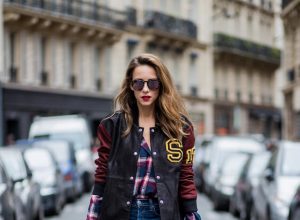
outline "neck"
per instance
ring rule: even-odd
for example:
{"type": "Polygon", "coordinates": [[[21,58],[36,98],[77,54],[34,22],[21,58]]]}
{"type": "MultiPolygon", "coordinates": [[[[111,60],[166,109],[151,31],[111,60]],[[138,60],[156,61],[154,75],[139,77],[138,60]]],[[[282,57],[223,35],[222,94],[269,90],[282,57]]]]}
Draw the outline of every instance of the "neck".
{"type": "Polygon", "coordinates": [[[149,127],[147,126],[151,127],[154,127],[155,125],[155,118],[154,109],[152,108],[142,108],[144,109],[139,109],[139,125],[143,127],[149,127]]]}

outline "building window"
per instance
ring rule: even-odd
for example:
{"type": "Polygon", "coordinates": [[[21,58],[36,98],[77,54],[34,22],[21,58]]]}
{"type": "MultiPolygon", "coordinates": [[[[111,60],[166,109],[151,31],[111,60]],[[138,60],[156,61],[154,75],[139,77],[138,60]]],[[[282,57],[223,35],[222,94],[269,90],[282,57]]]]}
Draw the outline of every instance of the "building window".
{"type": "Polygon", "coordinates": [[[16,47],[15,49],[16,43],[16,35],[13,31],[9,36],[9,53],[10,55],[9,60],[10,64],[9,69],[9,81],[12,82],[17,82],[19,77],[18,74],[18,70],[15,63],[15,53],[16,47]]]}
{"type": "Polygon", "coordinates": [[[241,93],[242,92],[238,91],[236,93],[236,99],[238,103],[241,102],[241,93]]]}
{"type": "Polygon", "coordinates": [[[135,53],[135,50],[138,43],[138,41],[134,39],[128,39],[127,42],[127,58],[128,62],[132,59],[135,53]]]}
{"type": "Polygon", "coordinates": [[[253,93],[250,92],[249,95],[249,103],[253,103],[253,93]]]}
{"type": "Polygon", "coordinates": [[[197,59],[198,55],[196,53],[192,53],[190,56],[190,70],[189,83],[190,95],[194,96],[198,96],[197,75],[197,68],[196,63],[197,65],[197,59]]]}
{"type": "Polygon", "coordinates": [[[188,15],[190,19],[190,20],[195,21],[197,21],[198,9],[198,1],[196,0],[190,0],[188,6],[188,15]]]}
{"type": "Polygon", "coordinates": [[[104,72],[104,85],[107,85],[106,87],[104,87],[102,88],[106,90],[107,92],[109,88],[110,90],[110,86],[108,86],[108,85],[111,85],[111,63],[112,49],[111,47],[107,47],[106,49],[105,47],[104,54],[104,61],[105,65],[104,72]]]}
{"type": "Polygon", "coordinates": [[[219,97],[219,89],[217,88],[215,88],[215,99],[217,99],[218,101],[219,97]]]}
{"type": "Polygon", "coordinates": [[[70,42],[69,53],[69,68],[70,66],[69,80],[68,78],[70,88],[76,88],[77,84],[77,76],[75,67],[76,61],[76,45],[73,41],[71,44],[70,42]]]}
{"type": "Polygon", "coordinates": [[[47,41],[46,37],[42,37],[41,40],[40,52],[41,56],[41,68],[40,79],[41,85],[48,85],[49,83],[49,74],[46,70],[46,64],[47,48],[47,41]]]}
{"type": "Polygon", "coordinates": [[[101,91],[102,89],[102,80],[100,72],[101,68],[101,62],[100,62],[101,57],[100,53],[101,55],[101,48],[97,47],[95,50],[95,54],[94,59],[95,57],[94,64],[94,73],[95,87],[97,91],[101,91]]]}
{"type": "Polygon", "coordinates": [[[273,8],[272,1],[269,1],[268,5],[270,12],[273,8]]]}
{"type": "Polygon", "coordinates": [[[169,66],[171,67],[170,70],[174,80],[174,82],[179,92],[181,90],[181,86],[180,73],[180,65],[179,56],[177,54],[173,54],[172,60],[170,60],[170,61],[172,65],[169,66]]]}
{"type": "Polygon", "coordinates": [[[240,71],[239,68],[237,68],[236,73],[236,101],[239,102],[241,101],[241,73],[238,71],[240,71]]]}
{"type": "Polygon", "coordinates": [[[224,91],[224,100],[228,100],[228,90],[226,88],[224,91]]]}
{"type": "Polygon", "coordinates": [[[249,102],[252,103],[253,103],[253,76],[252,72],[249,72],[248,75],[248,86],[249,102]]]}

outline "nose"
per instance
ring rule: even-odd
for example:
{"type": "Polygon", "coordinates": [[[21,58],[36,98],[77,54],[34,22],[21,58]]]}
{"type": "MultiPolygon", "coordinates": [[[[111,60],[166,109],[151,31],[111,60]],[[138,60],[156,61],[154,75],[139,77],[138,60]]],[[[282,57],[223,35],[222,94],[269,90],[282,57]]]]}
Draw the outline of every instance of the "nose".
{"type": "Polygon", "coordinates": [[[143,90],[141,91],[148,92],[149,90],[148,86],[147,81],[145,81],[143,86],[143,90]]]}

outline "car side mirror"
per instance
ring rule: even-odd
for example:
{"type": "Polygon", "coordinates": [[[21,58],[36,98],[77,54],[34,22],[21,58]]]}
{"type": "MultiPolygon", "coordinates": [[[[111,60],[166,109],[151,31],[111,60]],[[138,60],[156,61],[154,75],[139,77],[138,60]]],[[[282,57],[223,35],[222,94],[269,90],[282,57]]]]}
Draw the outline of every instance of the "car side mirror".
{"type": "Polygon", "coordinates": [[[274,181],[274,173],[273,169],[269,168],[267,168],[264,172],[264,178],[269,182],[270,182],[274,181]]]}

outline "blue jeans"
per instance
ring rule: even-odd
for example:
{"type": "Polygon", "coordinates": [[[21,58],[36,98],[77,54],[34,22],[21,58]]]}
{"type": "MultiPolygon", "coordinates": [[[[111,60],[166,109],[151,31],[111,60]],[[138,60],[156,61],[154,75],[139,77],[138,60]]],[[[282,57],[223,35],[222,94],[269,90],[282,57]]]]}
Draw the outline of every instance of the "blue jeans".
{"type": "Polygon", "coordinates": [[[160,214],[159,205],[157,199],[146,199],[144,200],[134,199],[132,203],[131,209],[130,212],[130,220],[160,220],[160,214]]]}

